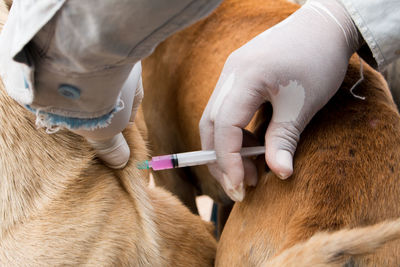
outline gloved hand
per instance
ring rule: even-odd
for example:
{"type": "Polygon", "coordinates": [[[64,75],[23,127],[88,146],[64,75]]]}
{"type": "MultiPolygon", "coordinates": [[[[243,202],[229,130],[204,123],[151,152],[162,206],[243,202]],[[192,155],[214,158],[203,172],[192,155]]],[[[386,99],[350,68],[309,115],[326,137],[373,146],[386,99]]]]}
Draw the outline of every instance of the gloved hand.
{"type": "Polygon", "coordinates": [[[273,109],[273,116],[265,135],[266,161],[271,170],[282,179],[288,178],[293,173],[293,157],[301,132],[317,111],[321,109],[336,92],[344,79],[350,56],[359,48],[361,40],[358,30],[342,5],[335,0],[312,0],[287,19],[259,35],[242,47],[232,53],[226,62],[219,80],[202,116],[199,126],[203,150],[216,149],[217,164],[209,166],[210,171],[219,181],[232,200],[241,201],[244,196],[244,184],[255,185],[257,181],[255,167],[250,160],[241,158],[239,152],[242,146],[243,135],[242,130],[248,124],[260,105],[267,101],[271,102],[273,109]]]}
{"type": "Polygon", "coordinates": [[[74,132],[86,138],[87,140],[95,150],[98,157],[110,168],[117,169],[123,168],[128,162],[130,154],[130,150],[126,141],[121,132],[134,117],[140,105],[143,98],[143,88],[141,76],[141,67],[140,63],[134,67],[122,88],[120,99],[124,104],[124,108],[115,114],[110,123],[107,127],[94,130],[71,130],[74,132]]]}

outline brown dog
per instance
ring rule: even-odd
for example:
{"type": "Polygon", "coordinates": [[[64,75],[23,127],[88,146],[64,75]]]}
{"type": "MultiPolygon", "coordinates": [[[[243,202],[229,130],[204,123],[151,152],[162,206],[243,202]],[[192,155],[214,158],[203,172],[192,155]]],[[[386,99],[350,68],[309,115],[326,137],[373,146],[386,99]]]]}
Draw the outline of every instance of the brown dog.
{"type": "MultiPolygon", "coordinates": [[[[335,97],[314,118],[303,133],[295,155],[294,175],[284,182],[265,169],[264,159],[259,158],[259,182],[255,188],[248,188],[243,202],[235,205],[223,232],[217,251],[217,266],[258,266],[287,249],[308,239],[317,232],[351,228],[374,224],[387,219],[400,217],[400,181],[398,177],[400,157],[400,118],[385,82],[381,76],[364,63],[364,80],[356,89],[356,93],[367,98],[361,101],[349,92],[351,86],[360,78],[358,58],[353,58],[344,82],[335,97]]],[[[146,90],[144,101],[145,114],[155,154],[159,154],[195,150],[200,149],[198,125],[201,114],[216,83],[225,61],[229,54],[258,34],[282,20],[295,11],[299,6],[283,1],[247,0],[226,0],[212,15],[188,29],[173,36],[159,46],[153,55],[144,62],[144,85],[146,90]]],[[[190,181],[215,200],[226,203],[225,196],[204,166],[180,171],[180,180],[172,180],[173,171],[158,174],[158,181],[190,204],[194,190],[190,185],[190,181]]],[[[369,256],[345,258],[348,263],[356,265],[396,266],[400,264],[400,242],[393,242],[369,256]]],[[[248,127],[262,141],[272,110],[267,106],[248,127]]],[[[337,245],[338,253],[346,254],[337,245]]]]}
{"type": "MultiPolygon", "coordinates": [[[[9,98],[0,82],[0,237],[0,266],[55,266],[64,265],[79,266],[83,265],[98,266],[213,266],[215,255],[216,242],[212,235],[212,226],[193,214],[168,192],[158,188],[148,188],[147,174],[136,169],[134,159],[144,159],[148,156],[145,144],[137,124],[131,125],[124,133],[131,147],[132,157],[127,167],[120,171],[114,171],[106,167],[94,158],[94,152],[81,137],[65,131],[50,135],[41,130],[35,129],[34,115],[9,98]]],[[[0,28],[4,24],[8,11],[3,2],[0,0],[0,28]]]]}

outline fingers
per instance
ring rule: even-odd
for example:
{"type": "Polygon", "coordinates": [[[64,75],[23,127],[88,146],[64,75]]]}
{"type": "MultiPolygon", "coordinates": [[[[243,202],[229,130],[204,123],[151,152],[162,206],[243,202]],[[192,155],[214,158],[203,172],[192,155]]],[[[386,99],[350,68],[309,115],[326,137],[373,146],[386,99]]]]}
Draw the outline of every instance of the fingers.
{"type": "Polygon", "coordinates": [[[130,155],[130,150],[126,141],[121,132],[127,125],[130,119],[133,119],[142,100],[143,96],[143,90],[141,76],[141,65],[139,61],[133,68],[123,86],[121,90],[120,98],[124,106],[122,110],[114,114],[110,124],[106,127],[93,130],[75,129],[74,132],[85,137],[95,150],[98,157],[108,166],[115,169],[123,168],[128,162],[130,155]]]}
{"type": "Polygon", "coordinates": [[[269,125],[265,136],[265,140],[266,152],[265,157],[267,164],[271,170],[273,172],[282,179],[286,179],[292,175],[293,171],[293,156],[296,149],[300,134],[301,131],[297,128],[296,128],[292,122],[286,123],[278,123],[272,121],[269,125]]]}
{"type": "MultiPolygon", "coordinates": [[[[217,156],[217,164],[212,164],[208,166],[211,173],[220,183],[227,194],[233,201],[241,201],[244,197],[244,188],[243,184],[244,176],[244,169],[241,157],[239,153],[242,145],[242,130],[239,128],[234,129],[234,134],[230,133],[230,137],[226,138],[232,142],[228,145],[233,146],[232,152],[226,152],[226,149],[223,144],[214,147],[215,136],[214,131],[218,134],[220,129],[215,129],[214,124],[207,115],[201,120],[200,129],[202,144],[202,148],[205,150],[210,150],[215,149],[217,156]],[[222,153],[221,152],[221,147],[224,148],[222,153]],[[234,168],[230,170],[229,168],[234,168]]],[[[217,138],[216,142],[219,142],[217,138]]]]}
{"type": "MultiPolygon", "coordinates": [[[[225,78],[223,82],[220,81],[207,106],[200,123],[200,130],[202,145],[203,149],[215,149],[217,156],[217,163],[220,171],[217,178],[230,198],[235,201],[241,201],[244,196],[244,184],[248,183],[252,185],[256,184],[256,171],[254,166],[248,160],[244,165],[240,152],[242,146],[243,136],[242,129],[248,124],[260,105],[264,102],[264,98],[254,93],[247,93],[245,79],[236,79],[234,71],[228,75],[224,75],[225,78]],[[244,181],[245,174],[252,176],[248,181],[244,181]]],[[[216,174],[215,170],[211,171],[216,174]]]]}
{"type": "Polygon", "coordinates": [[[122,92],[124,95],[125,87],[129,90],[134,92],[133,101],[133,102],[130,107],[128,107],[131,111],[131,116],[129,120],[131,122],[133,122],[138,109],[141,103],[144,96],[143,86],[141,74],[142,67],[141,66],[141,62],[139,61],[140,62],[136,63],[124,85],[122,92]]]}
{"type": "Polygon", "coordinates": [[[222,94],[219,93],[222,86],[226,81],[225,77],[224,72],[222,72],[215,89],[209,100],[207,105],[203,113],[199,123],[199,127],[201,140],[201,145],[203,150],[214,150],[214,124],[216,114],[217,116],[218,109],[214,106],[220,106],[224,98],[229,91],[229,90],[222,94]],[[214,105],[215,101],[219,104],[214,105]]]}
{"type": "Polygon", "coordinates": [[[299,138],[300,134],[308,120],[303,119],[310,116],[310,101],[307,101],[305,89],[302,83],[296,80],[290,80],[286,83],[279,83],[277,91],[271,95],[271,103],[273,107],[273,115],[265,136],[266,155],[265,156],[267,164],[273,173],[282,179],[288,178],[293,172],[293,157],[299,138]]]}
{"type": "Polygon", "coordinates": [[[142,78],[140,78],[137,89],[136,90],[133,102],[130,121],[133,122],[136,114],[143,99],[144,95],[142,80],[142,78]]]}
{"type": "Polygon", "coordinates": [[[119,169],[125,167],[129,159],[130,155],[130,150],[128,145],[125,139],[122,134],[123,133],[119,133],[110,139],[98,141],[87,139],[88,141],[95,150],[97,155],[105,164],[111,168],[115,169],[119,169]]]}

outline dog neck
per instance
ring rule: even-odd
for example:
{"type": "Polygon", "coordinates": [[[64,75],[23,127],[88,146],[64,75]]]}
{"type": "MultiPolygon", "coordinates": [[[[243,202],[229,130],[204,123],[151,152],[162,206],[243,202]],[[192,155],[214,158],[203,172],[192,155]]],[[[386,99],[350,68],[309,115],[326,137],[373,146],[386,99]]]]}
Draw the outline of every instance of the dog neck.
{"type": "Polygon", "coordinates": [[[21,222],[46,204],[61,193],[81,173],[83,169],[89,166],[94,154],[90,148],[82,138],[66,131],[61,131],[57,134],[49,135],[42,129],[36,129],[34,122],[34,115],[27,111],[8,96],[0,83],[0,123],[1,127],[0,138],[0,171],[1,175],[0,190],[0,214],[1,228],[0,235],[10,227],[17,222],[21,222]]]}
{"type": "MultiPolygon", "coordinates": [[[[66,131],[51,135],[46,134],[42,129],[36,129],[34,122],[34,115],[22,107],[9,97],[0,80],[0,172],[1,176],[0,189],[0,236],[4,234],[11,226],[18,222],[22,222],[26,218],[31,216],[53,198],[61,193],[79,174],[83,168],[87,167],[94,154],[82,138],[66,131]]],[[[8,8],[3,1],[0,1],[0,30],[2,29],[8,14],[8,8]]]]}

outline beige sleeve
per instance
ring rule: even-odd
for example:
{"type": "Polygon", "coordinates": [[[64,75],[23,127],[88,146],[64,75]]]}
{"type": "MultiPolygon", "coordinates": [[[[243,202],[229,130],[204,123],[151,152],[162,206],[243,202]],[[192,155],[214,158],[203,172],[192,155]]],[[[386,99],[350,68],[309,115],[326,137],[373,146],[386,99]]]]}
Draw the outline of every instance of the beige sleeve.
{"type": "Polygon", "coordinates": [[[380,70],[400,56],[400,1],[394,0],[379,0],[374,1],[358,0],[340,0],[346,8],[358,28],[366,43],[369,49],[363,47],[358,53],[370,62],[372,61],[367,59],[372,55],[376,64],[380,70]]]}

